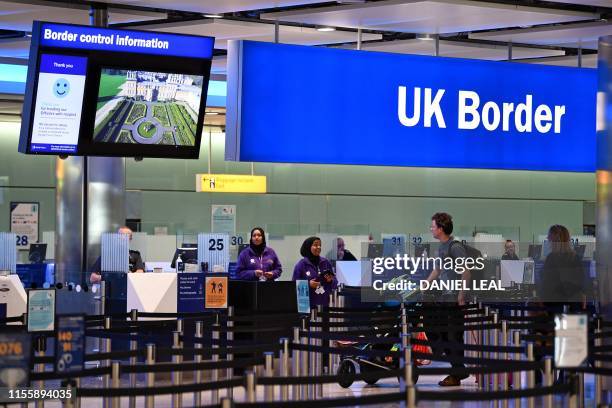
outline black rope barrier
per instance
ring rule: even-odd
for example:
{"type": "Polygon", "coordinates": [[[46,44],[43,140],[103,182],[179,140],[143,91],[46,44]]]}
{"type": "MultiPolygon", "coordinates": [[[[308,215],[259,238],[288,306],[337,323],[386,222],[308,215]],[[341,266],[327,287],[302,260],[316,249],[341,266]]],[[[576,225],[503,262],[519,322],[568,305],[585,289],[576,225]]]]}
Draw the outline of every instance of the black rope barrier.
{"type": "Polygon", "coordinates": [[[393,370],[374,370],[358,374],[336,375],[312,376],[290,377],[257,377],[257,385],[296,385],[319,384],[323,384],[336,383],[345,378],[350,378],[356,381],[370,380],[400,377],[404,375],[404,370],[400,369],[393,370]]]}
{"type": "Polygon", "coordinates": [[[111,367],[98,367],[100,368],[95,368],[72,372],[32,372],[30,375],[30,381],[43,381],[63,379],[71,378],[94,377],[104,375],[111,375],[111,367]]]}
{"type": "Polygon", "coordinates": [[[154,365],[129,365],[121,366],[121,372],[126,373],[154,373],[163,372],[184,371],[207,370],[226,368],[241,368],[255,366],[264,364],[264,357],[259,358],[253,358],[217,361],[213,362],[195,362],[173,363],[157,363],[154,365]]]}
{"type": "Polygon", "coordinates": [[[237,387],[245,385],[243,378],[238,378],[221,381],[194,384],[190,384],[163,386],[148,387],[102,388],[77,388],[76,395],[80,397],[114,397],[137,396],[144,396],[187,393],[237,387]]]}

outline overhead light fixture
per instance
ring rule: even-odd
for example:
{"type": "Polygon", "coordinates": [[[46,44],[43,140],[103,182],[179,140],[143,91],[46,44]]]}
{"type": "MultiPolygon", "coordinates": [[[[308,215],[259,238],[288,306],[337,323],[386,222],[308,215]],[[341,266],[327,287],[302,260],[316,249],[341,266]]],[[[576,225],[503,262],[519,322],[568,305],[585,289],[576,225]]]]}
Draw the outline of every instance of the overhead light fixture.
{"type": "Polygon", "coordinates": [[[416,39],[427,41],[431,41],[435,40],[436,36],[437,35],[429,34],[417,34],[416,37],[416,39]]]}
{"type": "Polygon", "coordinates": [[[204,17],[209,18],[223,18],[223,15],[219,14],[204,14],[204,17]]]}
{"type": "Polygon", "coordinates": [[[332,32],[336,30],[334,27],[317,27],[316,30],[322,32],[332,32]]]}

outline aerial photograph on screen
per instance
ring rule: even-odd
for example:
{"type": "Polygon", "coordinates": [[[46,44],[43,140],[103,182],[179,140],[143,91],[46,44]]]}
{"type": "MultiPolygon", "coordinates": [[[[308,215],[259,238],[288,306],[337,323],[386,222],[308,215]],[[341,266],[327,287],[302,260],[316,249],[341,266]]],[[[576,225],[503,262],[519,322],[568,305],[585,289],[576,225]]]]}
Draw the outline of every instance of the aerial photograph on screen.
{"type": "Polygon", "coordinates": [[[106,68],[102,69],[97,101],[94,136],[94,141],[102,143],[153,144],[183,146],[195,146],[197,122],[203,82],[203,76],[128,70],[106,68]]]}

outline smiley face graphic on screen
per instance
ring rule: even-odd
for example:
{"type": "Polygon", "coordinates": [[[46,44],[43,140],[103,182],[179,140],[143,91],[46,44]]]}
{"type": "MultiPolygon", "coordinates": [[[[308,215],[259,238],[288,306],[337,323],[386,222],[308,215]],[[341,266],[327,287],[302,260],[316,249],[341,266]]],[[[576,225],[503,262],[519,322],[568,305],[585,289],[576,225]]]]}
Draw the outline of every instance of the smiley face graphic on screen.
{"type": "Polygon", "coordinates": [[[53,87],[53,91],[54,95],[60,98],[64,97],[69,93],[70,89],[70,84],[66,79],[62,78],[59,78],[54,82],[53,87]]]}

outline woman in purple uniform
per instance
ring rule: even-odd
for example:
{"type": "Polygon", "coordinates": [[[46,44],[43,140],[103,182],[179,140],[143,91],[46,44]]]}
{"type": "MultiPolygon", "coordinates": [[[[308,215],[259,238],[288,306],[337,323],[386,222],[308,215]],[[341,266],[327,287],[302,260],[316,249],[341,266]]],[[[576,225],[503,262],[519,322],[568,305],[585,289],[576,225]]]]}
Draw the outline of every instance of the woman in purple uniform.
{"type": "Polygon", "coordinates": [[[320,256],[321,250],[321,239],[313,236],[305,240],[301,247],[300,253],[304,258],[297,263],[294,269],[293,280],[306,280],[309,282],[310,294],[310,304],[312,308],[318,305],[328,306],[329,302],[329,298],[332,292],[337,286],[337,281],[331,263],[325,258],[320,256]]]}
{"type": "Polygon", "coordinates": [[[244,249],[239,255],[237,263],[237,273],[240,280],[255,281],[273,281],[281,276],[282,270],[281,264],[275,252],[272,248],[266,246],[266,242],[264,230],[260,227],[252,228],[249,248],[244,249]]]}

